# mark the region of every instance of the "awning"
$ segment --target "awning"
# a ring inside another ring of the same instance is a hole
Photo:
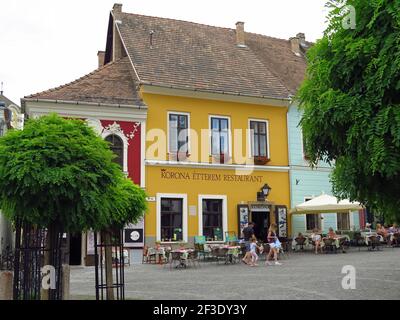
[[[339,201],[336,197],[324,194],[311,200],[298,205],[293,209],[289,210],[291,214],[307,214],[330,213],[342,212],[357,211],[363,209],[363,206],[358,202],[351,202],[348,200],[343,200]]]

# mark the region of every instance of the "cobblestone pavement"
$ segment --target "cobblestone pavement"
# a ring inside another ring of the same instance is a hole
[[[287,299],[342,299],[346,300],[359,299],[400,299],[400,248],[386,248],[378,252],[369,252],[364,248],[360,252],[356,248],[347,253],[315,255],[310,252],[302,253],[291,253],[288,259],[282,260],[283,266],[266,266],[261,261],[259,267],[251,268],[243,264],[233,265],[228,265],[212,263],[201,263],[201,267],[191,268],[184,270],[171,269],[158,265],[136,265],[126,268],[125,278],[126,282],[126,299],[158,300],[162,299],[175,300],[213,300],[226,299],[245,300],[260,299],[264,300]],[[94,299],[94,268],[78,268],[72,268],[71,275],[71,298],[76,299]],[[353,265],[356,269],[356,290],[343,290],[342,285],[342,280],[345,275],[341,273],[344,265]]]

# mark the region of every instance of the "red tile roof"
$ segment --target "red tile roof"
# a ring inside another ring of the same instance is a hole
[[[143,105],[137,93],[137,85],[141,83],[165,86],[169,87],[219,93],[228,93],[261,97],[284,99],[295,93],[305,76],[306,60],[304,56],[296,56],[292,51],[290,41],[246,32],[245,40],[247,47],[241,48],[236,45],[236,33],[234,29],[216,27],[178,20],[123,13],[115,13],[115,18],[129,56],[109,64],[77,80],[63,86],[25,97],[32,99],[58,100],[116,104]],[[153,32],[151,46],[150,41],[150,32]],[[133,69],[129,57],[134,65]]]
[[[137,95],[136,84],[133,75],[132,67],[128,58],[128,56],[117,61],[108,64],[98,69],[87,75],[68,84],[52,89],[25,97],[29,99],[57,100],[62,101],[75,101],[97,103],[127,105],[144,105]]]
[[[241,48],[236,45],[236,35],[235,30],[170,19],[123,13],[117,13],[114,18],[122,23],[117,24],[130,57],[135,67],[141,82],[187,89],[240,94],[260,97],[287,98],[290,92],[279,77],[275,75],[272,69],[252,47],[250,40],[248,48]],[[150,35],[153,31],[153,46],[150,45]],[[269,43],[269,38],[265,37],[265,41]],[[285,44],[285,50],[291,47]],[[290,41],[283,41],[287,44]]]

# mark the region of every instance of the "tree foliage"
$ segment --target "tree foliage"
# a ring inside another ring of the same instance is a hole
[[[298,96],[304,112],[301,122],[307,147],[307,152],[314,166],[319,160],[336,161],[332,177],[334,192],[338,197],[358,200],[389,215],[400,217],[400,94],[400,0],[332,0],[326,5],[330,7],[329,25],[324,35],[308,53],[308,64],[307,77],[300,90]],[[343,21],[355,18],[355,29],[343,28]],[[350,16],[345,6],[352,6],[355,10],[356,16]]]
[[[114,155],[106,142],[81,120],[64,119],[54,114],[36,119],[29,119],[23,131],[10,131],[0,139],[0,207],[5,214],[14,221],[19,217],[30,223],[45,227],[53,223],[61,223],[65,231],[76,232],[90,229],[99,230],[112,226],[122,226],[129,222],[135,222],[142,217],[146,209],[145,193],[129,179],[125,177],[119,166],[113,162]]]

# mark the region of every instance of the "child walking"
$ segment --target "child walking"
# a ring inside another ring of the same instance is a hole
[[[259,246],[257,246],[257,240],[254,236],[250,245],[250,248],[251,260],[250,265],[251,267],[258,266],[257,262],[259,257],[256,250],[258,249],[261,255],[263,251],[263,247]]]
[[[275,265],[281,265],[281,264],[278,260],[278,255],[279,251],[282,247],[277,235],[277,225],[275,224],[271,224],[271,225],[268,232],[268,241],[270,249],[269,253],[266,259],[266,265],[271,265],[270,259],[273,258],[275,261]]]

